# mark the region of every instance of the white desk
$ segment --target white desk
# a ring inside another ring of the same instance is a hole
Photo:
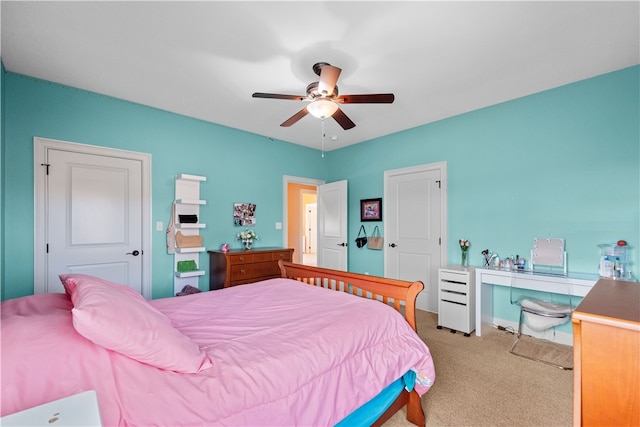
[[[547,292],[567,294],[567,288],[572,296],[584,297],[599,279],[598,275],[574,273],[567,276],[534,272],[526,270],[521,271],[513,270],[503,270],[483,268],[476,268],[475,274],[476,278],[476,313],[475,330],[476,336],[481,336],[483,327],[490,327],[493,323],[493,286],[511,286],[519,288]]]

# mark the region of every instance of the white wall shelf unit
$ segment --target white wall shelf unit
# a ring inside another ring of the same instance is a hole
[[[181,224],[179,223],[175,225],[177,229],[189,229],[204,228],[207,226],[204,224],[199,224],[201,223],[195,224],[189,223]]]
[[[188,199],[182,198],[180,199],[176,199],[176,204],[189,205],[187,204],[196,205],[205,205],[206,201],[205,200],[193,199]]]
[[[203,252],[207,249],[204,247],[200,247],[182,248],[176,247],[176,253],[187,254],[191,254],[196,253]]]
[[[179,231],[186,236],[190,236],[199,235],[200,230],[206,228],[206,224],[200,222],[200,206],[206,205],[206,200],[200,199],[200,184],[207,181],[207,177],[188,174],[178,174],[175,179],[175,216],[174,214],[176,232]],[[207,247],[202,246],[200,247],[176,247],[174,255],[174,294],[180,292],[185,285],[190,285],[199,288],[199,277],[204,275],[207,272],[201,268],[200,259],[200,253],[205,252]],[[195,261],[197,267],[196,271],[178,272],[178,261]],[[196,223],[180,223],[180,215],[196,215],[198,220]]]
[[[186,174],[181,174],[177,176],[177,179],[183,180],[204,182],[207,180],[206,177],[202,176]]]
[[[175,272],[175,276],[178,278],[187,278],[192,277],[201,276],[205,274],[205,270],[197,270],[199,271],[185,272]]]

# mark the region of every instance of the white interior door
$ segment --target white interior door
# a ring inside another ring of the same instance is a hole
[[[348,266],[347,261],[347,246],[348,242],[347,227],[347,215],[348,211],[347,202],[347,181],[343,180],[317,186],[317,214],[318,218],[317,237],[318,242],[317,247],[317,266],[322,267],[346,271]]]
[[[305,212],[306,217],[305,220],[305,228],[306,226],[305,235],[305,253],[312,254],[317,253],[317,204],[313,203],[312,205],[311,203],[306,205]]]
[[[146,166],[138,159],[108,156],[50,148],[46,150],[46,167],[44,199],[45,206],[43,239],[45,243],[44,282],[33,292],[65,292],[57,275],[64,273],[80,273],[93,275],[111,281],[128,285],[149,299],[150,293],[148,286],[144,286],[143,260],[151,254],[144,254],[143,170]]]
[[[441,265],[443,232],[442,197],[442,188],[443,176],[441,168],[425,166],[385,172],[385,238],[387,245],[385,249],[385,273],[388,277],[411,281],[420,280],[426,286],[417,298],[417,307],[421,309],[436,312],[438,308],[438,269]]]

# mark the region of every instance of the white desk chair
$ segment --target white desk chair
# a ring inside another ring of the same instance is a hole
[[[574,366],[561,365],[518,351],[517,346],[521,339],[523,322],[532,330],[542,332],[560,325],[569,321],[573,310],[570,288],[567,284],[566,289],[558,289],[558,293],[569,295],[569,304],[557,304],[550,301],[527,297],[514,298],[514,286],[510,287],[510,303],[520,305],[520,313],[518,330],[516,339],[509,351],[515,355],[554,366],[562,369],[571,370]],[[567,275],[566,253],[563,239],[535,239],[531,253],[531,268],[534,273]],[[538,272],[535,267],[542,267]]]

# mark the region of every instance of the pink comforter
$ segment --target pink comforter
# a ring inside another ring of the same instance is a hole
[[[435,377],[434,367],[427,347],[398,313],[384,304],[284,279],[273,279],[264,282],[186,296],[156,300],[149,302],[168,316],[176,328],[200,345],[213,360],[214,367],[196,374],[181,374],[155,368],[94,344],[75,332],[71,318],[72,303],[66,294],[42,294],[2,302],[1,414],[8,414],[90,389],[96,389],[104,426],[255,425],[333,425],[373,397],[389,384],[411,369],[417,371],[421,382],[415,385],[420,394],[427,391]]]

